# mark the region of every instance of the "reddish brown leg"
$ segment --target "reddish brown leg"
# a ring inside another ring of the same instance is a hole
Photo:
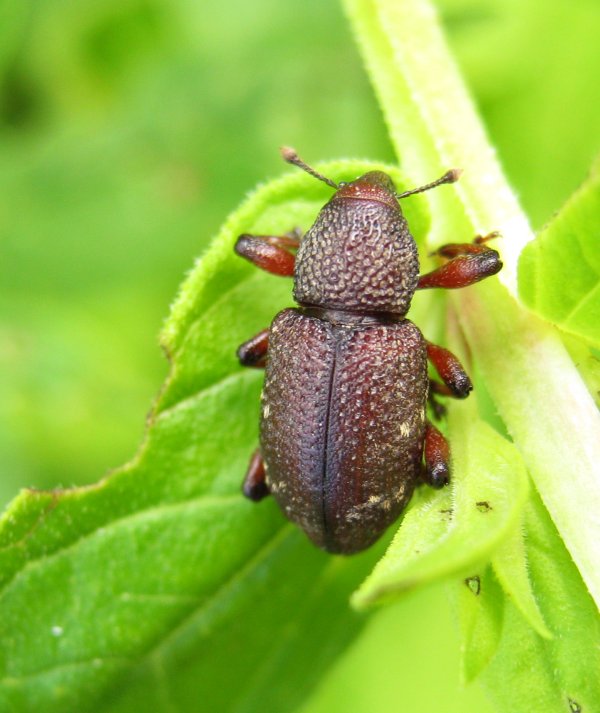
[[[246,475],[243,482],[242,489],[244,496],[256,502],[260,501],[270,493],[266,480],[266,474],[264,462],[260,451],[258,448],[252,455],[248,467]]]
[[[436,250],[429,255],[431,256],[437,255],[448,258],[453,258],[459,255],[472,254],[481,252],[480,246],[489,241],[501,237],[499,231],[494,231],[484,236],[477,235],[471,243],[459,243],[461,244],[452,243],[441,246]]]
[[[449,259],[447,263],[433,271],[421,276],[418,283],[418,289],[432,288],[436,287],[450,289],[460,288],[468,286],[497,273],[502,267],[498,252],[488,247],[484,243],[498,236],[495,232],[485,236],[477,236],[472,243],[462,244],[446,244],[433,253]]]
[[[431,382],[433,391],[438,394],[462,399],[467,397],[473,388],[471,381],[458,359],[448,350],[442,347],[426,342],[427,356],[443,381],[443,385],[436,382]]]
[[[249,367],[264,368],[266,364],[266,358],[268,349],[269,337],[269,329],[264,329],[253,337],[239,346],[236,352],[241,365]]]
[[[254,235],[244,234],[239,237],[249,237],[259,239],[272,245],[280,248],[298,250],[302,237],[302,233],[299,228],[295,228],[283,235]]]
[[[427,421],[426,425],[424,451],[425,466],[423,474],[423,480],[432,487],[437,489],[441,488],[449,483],[450,475],[450,468],[449,464],[450,456],[450,451],[448,442],[442,434],[431,422]]]
[[[295,257],[289,250],[299,248],[300,238],[298,231],[293,231],[285,236],[255,235],[243,234],[238,239],[235,246],[235,252],[265,271],[281,276],[294,276]]]

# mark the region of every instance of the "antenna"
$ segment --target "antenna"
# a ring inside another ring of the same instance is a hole
[[[319,180],[324,182],[333,188],[337,189],[340,187],[336,183],[316,171],[303,161],[299,157],[295,150],[290,147],[281,147],[280,150],[281,155],[285,161],[300,168]]]
[[[462,173],[462,169],[451,169],[445,173],[442,177],[433,182],[416,189],[411,190],[395,195],[399,199],[404,198],[404,197],[425,191],[443,184],[456,182]]]

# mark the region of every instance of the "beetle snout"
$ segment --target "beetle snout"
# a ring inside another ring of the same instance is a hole
[[[395,195],[396,191],[396,188],[390,176],[384,172],[380,171],[370,171],[358,178],[356,182],[364,183],[382,188]]]
[[[400,210],[398,202],[396,198],[396,188],[390,176],[381,171],[371,171],[364,174],[355,180],[340,187],[335,197],[368,200],[386,204],[396,211]]]

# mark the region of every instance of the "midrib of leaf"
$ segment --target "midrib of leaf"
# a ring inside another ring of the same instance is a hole
[[[92,667],[94,663],[100,660],[104,663],[109,662],[114,663],[119,666],[132,664],[132,660],[126,657],[116,657],[105,656],[101,658],[86,659],[79,661],[70,661],[50,667],[15,677],[9,676],[0,679],[0,685],[12,685],[24,682],[24,681],[44,676],[51,672],[76,668],[88,667]]]
[[[239,570],[233,573],[231,577],[221,584],[213,594],[185,616],[176,627],[172,629],[163,637],[138,661],[137,665],[142,666],[151,661],[160,660],[164,650],[169,644],[180,636],[193,624],[197,624],[199,620],[209,618],[210,612],[215,609],[225,600],[231,596],[231,590],[253,571],[257,569],[269,554],[279,546],[284,538],[289,536],[292,530],[291,525],[287,524],[281,527],[276,534],[261,547],[252,558]]]
[[[600,552],[592,544],[600,540],[600,482],[592,477],[600,460],[600,417],[586,388],[554,329],[520,307],[515,299],[518,255],[532,236],[526,219],[504,178],[442,36],[432,5],[424,0],[344,0],[390,130],[391,138],[404,169],[418,181],[428,181],[452,165],[466,169],[455,190],[439,189],[431,194],[437,218],[432,230],[432,243],[467,241],[477,233],[499,230],[504,238],[498,242],[505,266],[499,276],[502,284],[486,284],[453,293],[452,300],[491,395],[525,460],[545,503],[598,606],[600,602]],[[532,403],[532,409],[523,409],[523,403]],[[511,358],[505,358],[508,344]]]
[[[581,297],[581,299],[573,305],[573,306],[569,311],[564,317],[564,321],[567,325],[574,315],[585,305],[593,300],[595,301],[598,299],[596,294],[600,294],[600,284],[598,284],[587,294]]]
[[[252,704],[252,698],[264,685],[268,685],[274,664],[280,656],[290,658],[290,650],[289,642],[297,635],[296,624],[292,619],[283,631],[279,631],[273,642],[273,647],[269,655],[265,657],[258,663],[248,684],[239,691],[237,696],[231,707],[234,711],[246,710],[251,711],[255,709]],[[317,601],[325,588],[325,584],[337,566],[336,560],[330,560],[320,574],[319,578],[308,594],[304,603],[304,610],[309,610],[312,603]],[[293,527],[289,525],[281,529],[281,536],[289,535]]]
[[[157,656],[153,656],[151,659],[152,668],[155,678],[159,683],[159,702],[163,709],[168,713],[177,713],[177,710],[171,700],[168,677],[164,669],[162,659]]]

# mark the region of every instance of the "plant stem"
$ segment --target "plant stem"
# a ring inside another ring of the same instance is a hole
[[[455,191],[440,188],[431,195],[435,218],[432,242],[460,242],[477,233],[499,230],[504,238],[499,241],[505,266],[498,281],[454,292],[452,301],[488,389],[509,432],[522,453],[539,492],[594,599],[600,607],[600,552],[594,543],[600,542],[600,415],[555,329],[525,310],[516,300],[516,268],[521,249],[533,237],[526,219],[506,181],[446,45],[431,4],[423,0],[344,0],[389,128],[391,139],[406,172],[425,182],[447,167],[462,167],[466,169]]]

